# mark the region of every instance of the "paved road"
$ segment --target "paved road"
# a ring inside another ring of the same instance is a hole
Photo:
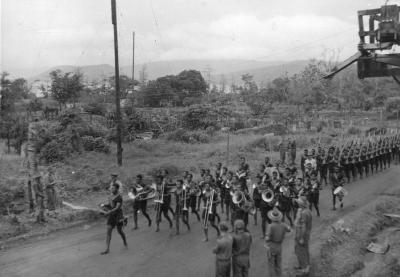
[[[110,254],[105,256],[98,254],[104,249],[105,231],[105,224],[96,224],[86,231],[81,227],[52,234],[48,237],[16,247],[0,253],[0,273],[1,277],[22,276],[37,277],[78,276],[129,276],[192,277],[214,276],[214,257],[211,252],[216,236],[214,230],[210,229],[210,240],[207,244],[202,242],[202,232],[201,225],[196,222],[195,218],[191,216],[192,230],[189,234],[184,230],[180,236],[171,236],[165,220],[161,223],[161,233],[154,233],[154,227],[147,227],[144,218],[140,218],[140,229],[135,231],[126,228],[129,248],[125,249],[119,236],[115,232],[112,241]],[[319,234],[333,222],[342,216],[370,202],[380,193],[389,188],[400,185],[399,175],[400,171],[397,166],[368,178],[348,185],[349,194],[345,200],[345,208],[340,211],[332,211],[330,191],[327,187],[321,193],[320,202],[322,218],[314,217],[312,239],[314,243],[318,243]],[[267,276],[266,270],[265,253],[260,235],[260,226],[253,226],[251,219],[250,229],[254,238],[254,243],[251,254],[251,265],[250,276]],[[293,234],[288,236],[284,244],[284,268],[292,267],[295,260],[293,253]],[[314,257],[319,253],[313,253]]]

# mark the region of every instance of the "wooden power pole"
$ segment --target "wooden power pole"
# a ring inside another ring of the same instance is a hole
[[[122,140],[121,135],[122,129],[121,122],[120,99],[119,73],[118,47],[118,37],[117,28],[116,5],[116,0],[111,0],[112,16],[112,21],[114,33],[114,43],[115,65],[115,94],[116,106],[117,140],[117,161],[119,166],[122,166]]]
[[[135,63],[135,32],[133,32],[133,49],[132,56],[133,54],[132,59],[132,93],[134,90],[134,79],[135,73],[134,75]]]

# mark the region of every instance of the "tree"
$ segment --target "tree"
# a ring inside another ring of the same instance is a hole
[[[127,97],[129,90],[133,88],[133,84],[137,85],[140,82],[136,81],[133,82],[132,79],[125,75],[120,75],[119,78],[120,91],[120,95],[121,99],[123,99],[127,98]],[[108,82],[110,83],[111,87],[110,89],[114,97],[115,95],[115,76],[111,76],[113,77],[109,77]]]
[[[59,102],[60,108],[63,103],[64,106],[67,102],[71,101],[75,104],[80,94],[84,87],[83,82],[83,74],[79,72],[71,73],[72,72],[64,73],[60,70],[55,70],[50,72],[51,84],[51,92],[52,96],[55,100]]]
[[[183,100],[188,97],[198,97],[205,94],[207,86],[200,72],[195,70],[185,70],[177,75],[169,75],[158,78],[154,81],[149,81],[146,85],[142,87],[139,93],[145,105],[148,106],[158,107],[162,103],[166,104],[167,103],[182,106],[183,104]]]

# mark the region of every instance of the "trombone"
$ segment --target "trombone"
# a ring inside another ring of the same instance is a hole
[[[163,203],[164,197],[165,179],[163,179],[161,187],[161,192],[160,190],[161,195],[158,195],[157,199],[153,201],[156,203],[156,217],[157,221],[160,221],[161,219],[161,206],[164,202]],[[157,184],[156,186],[156,191],[157,189]]]
[[[184,203],[183,207],[183,211],[187,211],[188,210],[187,205],[187,191],[188,187],[185,183],[183,186],[183,199]]]
[[[215,190],[213,189],[212,188],[211,193],[210,197],[207,200],[205,209],[205,213],[203,225],[204,229],[207,229],[208,227],[209,215],[213,213],[212,210],[213,206],[214,196]]]

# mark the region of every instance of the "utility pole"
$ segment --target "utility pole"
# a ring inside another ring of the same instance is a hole
[[[134,92],[134,77],[135,73],[134,75],[135,63],[135,32],[133,32],[133,49],[132,64],[132,92]]]
[[[115,84],[116,110],[117,132],[117,161],[119,166],[122,166],[122,144],[121,133],[122,129],[121,122],[120,99],[119,75],[119,71],[118,48],[118,37],[117,28],[116,5],[116,0],[111,0],[112,17],[112,21],[114,33],[114,43],[115,65]]]

